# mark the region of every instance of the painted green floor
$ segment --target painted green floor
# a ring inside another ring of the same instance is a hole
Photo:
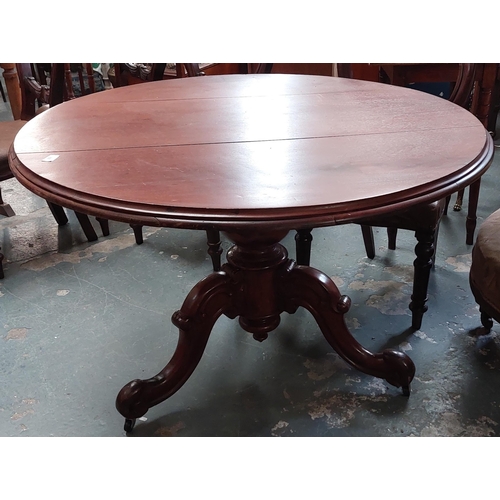
[[[400,390],[351,368],[332,351],[308,312],[300,309],[294,316],[283,314],[280,326],[262,343],[257,342],[234,321],[222,317],[216,324],[200,364],[184,387],[170,399],[150,410],[136,425],[132,436],[495,436],[500,434],[500,327],[496,322],[490,336],[477,338],[472,333],[480,325],[478,311],[467,282],[472,249],[465,244],[465,211],[451,213],[442,220],[435,268],[429,287],[429,308],[420,331],[411,333],[408,305],[411,292],[415,239],[410,232],[400,231],[397,251],[387,251],[384,229],[376,232],[377,256],[372,262],[365,257],[360,228],[354,225],[315,230],[311,265],[327,273],[354,303],[346,318],[350,330],[364,346],[377,352],[388,346],[404,351],[414,360],[417,369],[410,398],[403,397]],[[18,215],[0,219],[0,245],[5,256],[5,277],[0,283],[0,436],[124,436],[123,420],[114,407],[117,393],[129,380],[153,376],[169,361],[177,343],[177,332],[169,319],[193,285],[211,271],[204,231],[145,228],[145,244],[138,246],[128,225],[111,222],[111,235],[88,244],[72,212],[69,224],[58,229],[44,201],[22,188],[14,178],[2,183],[2,193]],[[482,181],[478,223],[500,207],[500,160],[498,156]],[[288,235],[284,245],[294,254],[293,234]]]

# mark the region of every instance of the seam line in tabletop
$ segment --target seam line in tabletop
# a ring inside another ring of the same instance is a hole
[[[322,135],[306,137],[299,137],[268,139],[244,140],[209,142],[201,142],[173,144],[154,144],[134,146],[118,146],[105,148],[65,149],[52,149],[33,151],[16,151],[17,155],[26,155],[46,153],[67,153],[98,151],[143,149],[152,148],[186,147],[234,144],[248,144],[299,141],[318,139],[360,137],[405,134],[409,134],[421,132],[428,132],[437,131],[475,129],[479,125],[467,125],[465,126],[452,126],[444,128],[427,128],[416,130],[402,130],[381,132],[361,133],[330,135]]]
[[[282,97],[303,96],[314,95],[318,96],[323,95],[336,95],[358,93],[366,93],[366,89],[351,89],[353,90],[329,91],[322,91],[318,92],[312,91],[304,92],[282,93],[271,94],[267,93],[242,95],[216,95],[212,96],[182,97],[171,97],[167,96],[139,99],[119,99],[107,101],[109,104],[122,103],[129,103],[134,102],[139,103],[165,101],[198,101],[202,100],[241,99],[245,99],[265,97],[267,98]]]

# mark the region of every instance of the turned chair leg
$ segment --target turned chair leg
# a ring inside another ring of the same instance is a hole
[[[366,254],[369,259],[373,259],[375,256],[375,246],[374,241],[373,230],[371,226],[365,225],[361,225],[362,235],[364,243]]]
[[[208,253],[211,258],[214,272],[220,271],[221,267],[221,256],[222,252],[220,234],[219,230],[213,229],[206,230],[208,249]]]
[[[296,248],[296,262],[300,265],[309,266],[310,264],[311,246],[313,238],[311,232],[312,234],[312,229],[302,229],[297,231],[295,236]]]
[[[413,291],[409,307],[412,312],[412,328],[416,330],[420,329],[422,321],[423,314],[427,311],[428,307],[426,303],[428,299],[427,295],[430,272],[432,267],[435,250],[435,231],[424,231],[416,230],[415,235],[417,242],[415,249],[416,258],[414,262],[414,268]]]

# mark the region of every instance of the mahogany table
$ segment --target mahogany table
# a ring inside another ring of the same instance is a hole
[[[408,395],[416,367],[407,355],[395,349],[372,354],[354,339],[343,321],[351,302],[323,272],[310,267],[296,265],[280,242],[290,230],[340,224],[409,207],[415,203],[436,201],[477,180],[491,164],[494,143],[474,115],[447,101],[413,90],[371,82],[322,76],[272,74],[268,75],[226,75],[162,81],[110,90],[60,104],[28,122],[15,139],[9,159],[12,170],[22,184],[43,198],[80,212],[129,223],[180,228],[221,230],[234,243],[220,272],[211,273],[194,287],[171,320],[180,329],[176,351],[166,367],[151,379],[130,381],[117,395],[116,408],[125,418],[125,429],[131,431],[136,419],[177,391],[190,376],[200,360],[214,324],[221,315],[239,319],[240,325],[260,342],[279,325],[281,312],[294,313],[300,305],[310,311],[328,342],[341,357],[360,371],[384,379]]]

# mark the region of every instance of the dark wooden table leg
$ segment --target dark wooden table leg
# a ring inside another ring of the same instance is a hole
[[[331,279],[319,271],[307,266],[300,266],[288,258],[287,250],[279,243],[286,235],[288,231],[253,231],[245,234],[227,233],[228,238],[236,244],[227,253],[227,263],[223,265],[220,272],[214,272],[195,286],[188,295],[179,311],[173,314],[172,321],[179,329],[178,345],[169,363],[155,376],[146,380],[134,380],[121,389],[117,397],[116,408],[126,418],[125,431],[132,430],[135,420],[143,415],[152,407],[172,396],[187,381],[200,360],[215,322],[223,313],[230,318],[239,317],[239,322],[243,329],[251,333],[256,340],[262,341],[279,325],[281,312],[293,313],[301,305],[312,313],[325,337],[339,355],[358,370],[383,379],[397,387],[402,387],[405,394],[409,395],[409,388],[415,372],[414,364],[406,354],[392,350],[385,350],[381,353],[373,354],[361,346],[350,333],[344,322],[344,314],[349,310],[350,298],[341,295]]]
[[[195,286],[185,300],[181,309],[172,315],[172,323],[179,328],[179,337],[177,347],[170,361],[162,371],[152,378],[145,380],[134,380],[121,389],[117,397],[116,408],[126,418],[125,425],[125,430],[129,432],[133,427],[136,419],[142,416],[152,407],[160,403],[171,396],[180,389],[189,378],[200,360],[206,345],[213,326],[218,318],[223,314],[233,318],[231,300],[231,278],[225,273],[220,272],[209,275]]]
[[[311,267],[295,265],[294,261],[289,261],[288,267],[283,276],[281,293],[285,300],[285,310],[290,313],[295,312],[300,305],[311,312],[326,339],[337,353],[348,363],[355,368],[367,374],[384,379],[391,385],[402,388],[405,395],[410,395],[410,385],[415,373],[415,366],[411,359],[405,354],[401,352],[387,349],[380,353],[372,353],[359,344],[350,333],[344,321],[344,314],[348,312],[351,302],[349,297],[340,294],[339,290],[331,279],[321,272]]]

